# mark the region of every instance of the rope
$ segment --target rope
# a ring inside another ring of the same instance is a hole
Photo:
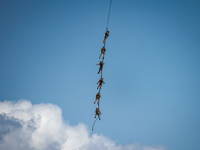
[[[110,15],[111,10],[112,0],[110,0],[110,4],[108,16],[107,23],[106,31],[108,31],[108,27]]]
[[[93,124],[92,128],[92,132],[94,130],[94,126],[99,117],[97,117]]]
[[[106,29],[106,33],[108,31],[108,27],[110,15],[111,10],[112,0],[110,0],[110,5],[108,15],[107,24]],[[99,118],[100,117],[97,117],[93,124],[92,128],[92,132],[94,130],[94,126],[96,122]],[[99,86],[99,95],[101,93],[101,89]],[[103,75],[102,76],[103,73],[102,72],[103,68],[102,67],[101,74],[101,79]],[[102,59],[103,64],[104,62],[104,58],[103,60],[104,56],[103,54]],[[100,104],[98,104],[98,108],[100,109]],[[104,46],[105,48],[106,41],[104,42]],[[102,82],[102,84],[103,84],[103,83]],[[100,99],[99,98],[99,100],[100,100]],[[96,112],[95,111],[95,113],[96,113]]]

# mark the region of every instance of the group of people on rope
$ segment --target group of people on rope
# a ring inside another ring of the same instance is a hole
[[[101,77],[99,81],[96,83],[98,84],[97,89],[99,89],[99,91],[96,95],[96,99],[94,103],[95,104],[97,100],[98,108],[96,108],[95,113],[95,117],[94,117],[95,119],[97,115],[100,121],[100,117],[101,113],[99,108],[100,98],[101,98],[100,91],[102,87],[103,84],[105,84],[104,79],[103,77],[102,79],[102,73],[104,64],[103,61],[105,57],[105,54],[106,50],[105,45],[106,39],[107,39],[109,35],[109,31],[106,31],[105,36],[103,41],[104,45],[101,49],[101,53],[99,57],[99,60],[103,54],[103,57],[102,62],[101,60],[99,64],[95,64],[100,66],[98,73],[98,75],[101,71]]]

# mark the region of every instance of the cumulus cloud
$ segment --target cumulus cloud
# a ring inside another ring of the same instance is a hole
[[[13,150],[95,150],[157,150],[166,150],[166,147],[162,146],[148,146],[137,144],[129,144],[124,146],[122,145],[117,145],[116,142],[102,135],[94,134],[90,136],[88,128],[84,123],[80,123],[76,126],[72,126],[65,122],[62,117],[62,113],[61,109],[57,105],[49,104],[42,104],[32,105],[30,101],[25,100],[21,100],[16,102],[8,101],[0,102],[0,149]]]

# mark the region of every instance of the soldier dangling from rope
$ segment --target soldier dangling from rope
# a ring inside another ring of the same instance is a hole
[[[101,95],[99,94],[101,93],[97,93],[96,95],[96,99],[94,103],[95,104],[97,100],[97,102],[98,106],[99,104]]]
[[[103,58],[104,60],[106,48],[105,47],[104,45],[101,49],[101,53],[99,57],[100,60],[102,54],[103,54]]]
[[[95,113],[95,117],[93,118],[96,118],[97,114],[100,121],[101,119],[100,117],[101,113],[99,108],[98,108],[96,108]]]
[[[103,42],[104,44],[106,40],[109,35],[109,31],[106,31],[105,36]]]
[[[97,88],[98,90],[99,86],[101,90],[103,84],[105,84],[104,79],[102,78],[96,83],[98,84],[99,83],[98,87]]]
[[[99,75],[100,71],[102,75],[103,65],[104,65],[103,61],[100,61],[100,63],[95,65],[100,65],[100,67],[98,73]]]

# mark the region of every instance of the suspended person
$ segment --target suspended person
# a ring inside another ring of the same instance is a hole
[[[102,75],[102,71],[104,63],[103,63],[101,60],[99,64],[95,64],[97,65],[101,65],[100,66],[98,73],[99,75],[100,71]]]
[[[103,42],[104,44],[106,40],[109,35],[109,31],[106,31],[105,36]]]
[[[100,102],[100,97],[101,97],[100,93],[98,93],[96,94],[96,99],[94,103],[94,105],[96,102],[97,101],[97,104],[99,105],[99,102]],[[98,100],[98,101],[97,100]]]
[[[104,60],[106,48],[105,47],[104,45],[101,49],[101,53],[99,57],[100,60],[102,54],[103,54],[103,58]]]
[[[101,113],[99,108],[96,108],[95,113],[95,117],[94,117],[95,119],[97,115],[100,121],[101,120],[100,117]]]
[[[98,90],[99,86],[101,90],[103,84],[105,84],[104,79],[102,78],[96,83],[98,84],[99,83],[98,87],[97,88]]]

